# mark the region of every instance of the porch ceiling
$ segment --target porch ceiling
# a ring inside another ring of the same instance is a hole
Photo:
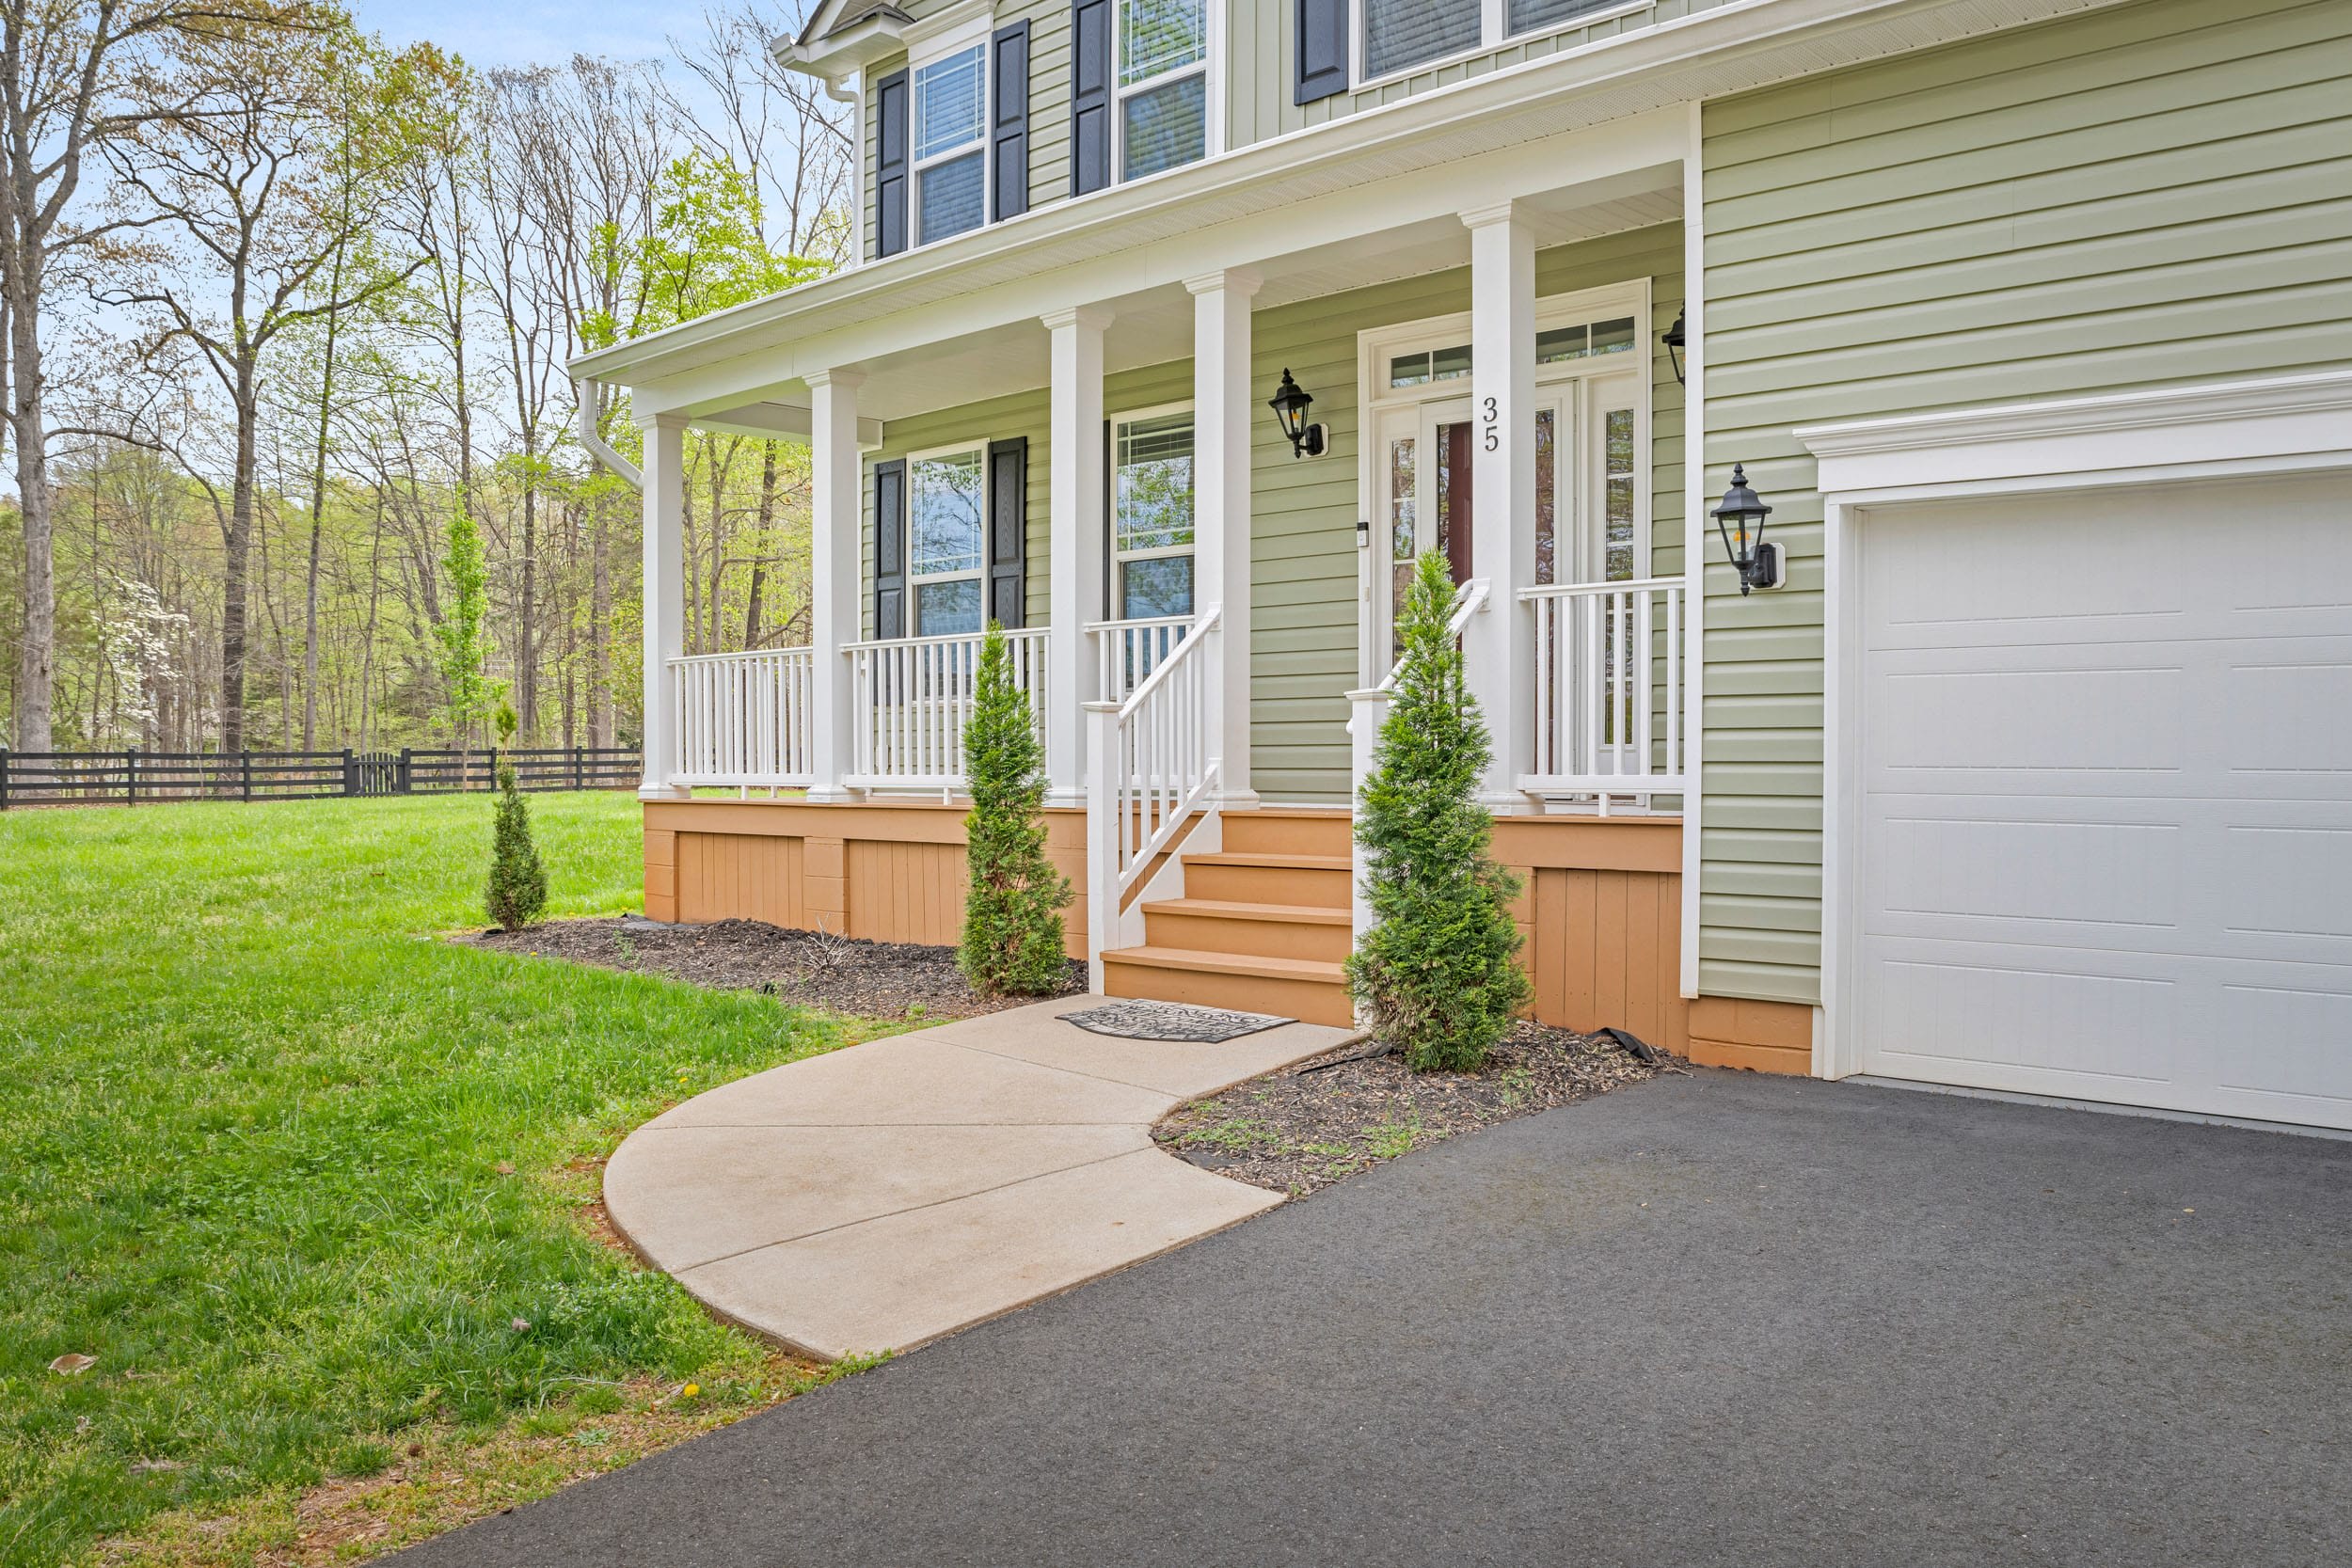
[[[864,361],[857,367],[867,376],[858,396],[862,444],[880,445],[888,421],[1043,388],[1050,380],[1050,336],[1039,320],[1024,319]],[[1257,310],[1470,265],[1469,230],[1451,217],[1408,223],[1267,258],[1253,266],[1264,281],[1255,303]],[[1537,194],[1521,202],[1540,248],[1678,220],[1684,208],[1678,165],[1666,164]],[[1185,288],[1166,285],[1098,301],[1114,313],[1104,339],[1105,370],[1114,372],[1188,357],[1192,352],[1193,307]],[[803,382],[783,384],[758,402],[696,413],[696,426],[739,434],[805,437],[809,428],[808,391]]]

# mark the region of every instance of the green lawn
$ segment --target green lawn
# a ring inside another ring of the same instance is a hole
[[[437,1446],[571,1430],[569,1412],[617,1410],[626,1390],[698,1381],[707,1413],[751,1407],[775,1396],[778,1367],[760,1344],[707,1318],[667,1277],[632,1268],[580,1224],[599,1156],[665,1101],[841,1040],[839,1023],[763,999],[453,946],[434,934],[478,923],[492,805],[477,797],[7,813],[0,816],[0,1563],[45,1564],[88,1558],[100,1538],[286,1501],[328,1478],[383,1472],[422,1437]],[[627,794],[533,797],[556,915],[621,911],[640,903],[637,803]],[[78,1376],[47,1370],[68,1353],[98,1358]]]

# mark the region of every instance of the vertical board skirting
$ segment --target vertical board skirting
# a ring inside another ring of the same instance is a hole
[[[1608,1026],[1626,1029],[1652,1045],[1684,1055],[1690,1040],[1689,1006],[1679,995],[1680,877],[1671,873],[1542,867],[1533,877],[1534,932],[1525,956],[1536,987],[1534,1009],[1538,1022],[1584,1031]]]
[[[787,928],[807,928],[809,924],[803,894],[803,843],[800,838],[745,834],[686,832],[676,834],[676,920],[686,924],[703,924],[729,918],[750,919]]]

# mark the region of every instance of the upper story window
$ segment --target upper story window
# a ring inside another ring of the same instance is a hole
[[[1117,0],[1118,140],[1120,179],[1138,178],[1201,159],[1207,153],[1209,40],[1208,0]]]
[[[1576,23],[1600,13],[1640,8],[1629,0],[1357,0],[1359,82],[1380,78],[1454,56],[1496,47],[1521,34]]]
[[[984,38],[916,64],[913,68],[913,129],[914,230],[917,244],[927,244],[981,226],[987,214],[987,164],[984,146],[986,103],[986,43]]]

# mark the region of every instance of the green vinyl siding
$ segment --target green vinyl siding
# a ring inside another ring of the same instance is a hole
[[[2310,370],[2352,361],[2352,5],[2249,0],[2224,8],[2191,0],[2151,0],[1820,76],[1710,104],[1703,111],[1708,286],[1708,478],[1718,490],[1738,459],[1774,507],[1773,530],[1793,550],[1788,589],[1741,599],[1720,560],[1708,571],[1699,979],[1707,994],[1818,1002],[1823,752],[1821,510],[1813,466],[1791,429],[1813,423]]]
[[[1350,794],[1346,692],[1358,683],[1358,359],[1359,332],[1470,309],[1470,273],[1460,268],[1260,310],[1253,315],[1252,387],[1271,390],[1286,367],[1315,395],[1314,417],[1329,426],[1331,448],[1321,459],[1296,460],[1268,411],[1252,406],[1252,723],[1254,784],[1261,797],[1278,802],[1345,802]],[[1645,277],[1651,280],[1653,571],[1667,576],[1681,570],[1681,390],[1657,341],[1681,303],[1680,227],[1668,224],[1544,250],[1536,257],[1538,295],[1571,293]],[[1048,621],[1049,393],[1040,388],[987,402],[889,420],[882,459],[956,442],[1029,437],[1027,605],[1032,626]],[[1104,385],[1105,416],[1191,399],[1192,363],[1184,359],[1108,374]],[[866,482],[866,573],[871,582],[872,486]]]
[[[1720,7],[1730,0],[1658,0],[1644,8],[1598,18],[1587,24],[1534,31],[1488,51],[1435,62],[1430,68],[1385,79],[1377,85],[1299,105],[1293,102],[1297,55],[1293,5],[1266,0],[1230,0],[1225,57],[1227,64],[1227,147],[1235,148],[1347,117],[1476,77]]]

